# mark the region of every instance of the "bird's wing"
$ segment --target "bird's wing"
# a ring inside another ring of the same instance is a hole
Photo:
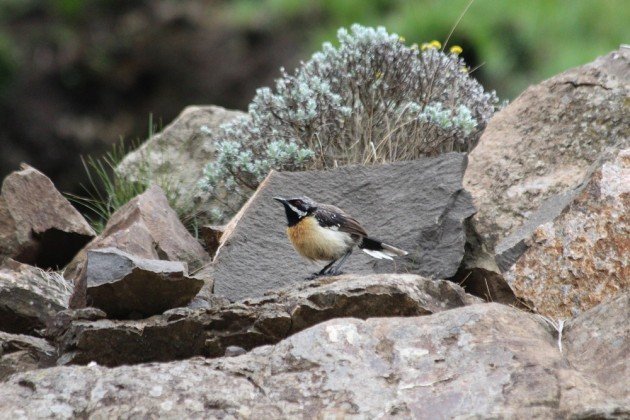
[[[319,204],[315,216],[322,227],[327,227],[351,234],[352,235],[367,236],[367,233],[357,220],[350,216],[342,210],[332,205]]]

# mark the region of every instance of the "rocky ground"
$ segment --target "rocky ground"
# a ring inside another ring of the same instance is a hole
[[[630,51],[622,49],[532,87],[492,118],[477,148],[468,156],[458,153],[376,167],[347,167],[328,172],[272,173],[228,225],[203,227],[200,244],[180,222],[160,187],[154,186],[118,210],[98,236],[40,171],[26,165],[3,180],[0,204],[0,418],[148,417],[309,418],[410,418],[629,418],[630,406],[628,371],[630,302],[630,130],[629,111]],[[362,255],[352,255],[344,275],[305,280],[317,268],[301,261],[284,236],[284,210],[271,199],[272,195],[307,194],[318,201],[335,202],[357,217],[374,235],[409,250],[409,255],[391,262],[376,261]],[[198,174],[213,155],[213,127],[240,114],[213,107],[188,108],[178,119],[125,160],[121,169],[131,174],[143,158],[158,172],[186,166],[187,171],[174,171],[180,189],[192,191]]]

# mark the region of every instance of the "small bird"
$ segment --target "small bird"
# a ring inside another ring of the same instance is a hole
[[[304,257],[312,261],[330,261],[327,265],[313,276],[339,274],[341,267],[356,246],[372,257],[379,259],[390,259],[394,256],[406,256],[408,252],[369,237],[365,229],[357,221],[342,210],[332,205],[318,203],[305,196],[291,198],[273,197],[284,206],[288,223],[287,235],[295,249]],[[338,263],[333,269],[333,264]]]

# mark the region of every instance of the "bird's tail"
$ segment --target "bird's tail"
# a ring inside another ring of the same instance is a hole
[[[363,237],[358,247],[366,253],[371,256],[378,259],[388,259],[392,260],[394,256],[404,256],[408,254],[408,252],[390,245],[382,242],[373,238]]]

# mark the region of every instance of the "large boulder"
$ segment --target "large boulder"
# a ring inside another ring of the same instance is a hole
[[[507,283],[503,273],[513,265],[536,239],[533,233],[538,227],[554,220],[565,211],[596,171],[611,153],[630,147],[630,121],[627,117],[629,111],[627,99],[630,93],[630,48],[621,48],[586,65],[569,70],[528,89],[513,102],[494,116],[482,136],[478,145],[469,155],[469,165],[464,178],[464,185],[472,194],[478,211],[470,221],[465,269],[458,276],[458,280],[465,280],[467,290],[488,295],[488,299],[515,304],[525,298],[525,305],[530,305],[527,296],[515,298],[514,291]],[[539,273],[556,271],[557,276],[571,264],[566,255],[553,263],[547,258],[541,259],[533,270]],[[605,213],[601,221],[620,222],[617,233],[627,229],[627,220]],[[622,263],[606,278],[623,276]],[[573,288],[578,285],[566,278],[563,282]],[[611,287],[605,287],[605,295],[618,286],[618,282]],[[602,237],[609,247],[614,247],[613,241]],[[608,177],[607,182],[617,183],[613,177]],[[565,315],[571,311],[561,310]],[[598,217],[593,214],[584,217]]]
[[[627,418],[630,414],[630,404],[623,370],[614,373],[615,382],[592,373],[610,363],[622,363],[627,354],[612,351],[613,358],[588,357],[571,359],[559,350],[555,332],[539,317],[496,303],[483,303],[440,312],[429,316],[401,318],[335,319],[305,330],[275,345],[261,347],[241,356],[212,360],[197,358],[181,361],[109,368],[96,365],[58,367],[15,375],[0,386],[0,417],[83,417],[262,418],[378,418],[387,417],[420,418]],[[618,337],[619,330],[590,330],[598,325],[609,325],[612,317],[617,325],[627,321],[627,297],[625,302],[603,306],[580,328],[578,319],[572,328],[577,335],[564,337],[566,347],[577,353],[590,351],[591,346],[601,349],[627,345],[628,335]],[[587,341],[577,339],[583,333],[591,333]]]
[[[528,89],[491,119],[476,148],[470,153],[468,169],[464,178],[464,185],[472,194],[478,211],[473,218],[474,228],[489,249],[493,249],[501,239],[514,232],[550,197],[571,190],[580,184],[588,173],[591,166],[605,149],[615,145],[622,146],[630,143],[630,120],[626,117],[630,111],[627,99],[630,94],[630,49],[622,48],[587,64],[564,72]]]
[[[55,365],[56,355],[56,349],[44,339],[25,335],[4,333],[0,331],[0,382],[13,374]]]
[[[72,283],[63,278],[59,273],[47,271],[11,260],[6,260],[0,267],[0,330],[12,333],[38,335],[40,330],[46,327],[48,320],[52,319],[58,311],[67,308],[69,298],[72,292]]]
[[[65,266],[85,244],[95,236],[95,232],[80,214],[61,193],[56,190],[51,180],[36,169],[23,164],[21,170],[13,172],[4,179],[0,196],[0,258],[9,257],[21,262],[45,268],[59,268]]]
[[[204,284],[204,280],[188,277],[185,264],[181,262],[143,259],[112,248],[88,250],[86,274],[87,290],[87,298],[91,305],[105,311],[110,318],[146,317],[159,314],[169,309],[187,305],[199,291]]]
[[[168,184],[175,194],[180,206],[190,207],[193,201],[203,203],[203,208],[197,209],[197,213],[208,209],[213,203],[201,198],[202,193],[197,185],[207,164],[215,159],[216,148],[215,144],[219,138],[221,125],[240,117],[244,118],[247,114],[241,111],[230,110],[217,106],[189,106],[184,109],[175,120],[160,132],[149,139],[136,150],[128,154],[118,166],[117,171],[123,176],[136,180],[150,181],[159,185]]]
[[[218,304],[214,308],[200,309],[178,308],[147,319],[119,321],[102,319],[94,321],[72,318],[59,321],[55,335],[62,356],[59,363],[87,364],[91,361],[110,366],[153,361],[167,361],[201,355],[209,357],[222,356],[231,345],[248,350],[262,345],[275,343],[310,326],[333,318],[344,317],[368,318],[373,317],[426,315],[480,301],[450,281],[432,281],[415,275],[381,274],[366,276],[341,276],[321,279],[271,293],[263,297],[230,304]]]
[[[612,154],[587,177],[588,182],[569,194],[550,198],[540,210],[530,217],[538,223],[527,223],[499,244],[508,243],[496,257],[499,267],[505,270],[503,276],[518,297],[538,312],[556,318],[570,318],[630,288],[630,226],[628,218],[630,206],[630,148]],[[515,253],[518,257],[512,258]]]
[[[466,164],[466,154],[450,153],[433,158],[375,166],[352,166],[323,171],[285,172],[272,172],[226,228],[209,274],[214,279],[215,293],[233,300],[262,295],[264,292],[300,282],[324,265],[311,265],[299,256],[286,237],[286,219],[283,207],[272,197],[306,195],[317,201],[336,205],[355,217],[366,229],[370,235],[409,252],[407,257],[391,260],[376,260],[360,251],[355,251],[344,266],[344,271],[350,273],[412,272],[431,278],[448,278],[456,273],[464,255],[465,235],[463,221],[474,213],[470,196],[463,188],[461,183]]]
[[[111,217],[102,233],[85,247],[68,266],[65,271],[66,277],[74,280],[77,284],[75,295],[85,294],[85,275],[84,270],[88,250],[112,247],[140,258],[187,262],[188,270],[193,270],[201,266],[210,259],[200,243],[187,231],[178,218],[174,210],[169,207],[168,201],[161,188],[157,186],[152,186],[142,194],[133,199],[116,211]],[[85,306],[85,299],[76,299],[76,306]]]

